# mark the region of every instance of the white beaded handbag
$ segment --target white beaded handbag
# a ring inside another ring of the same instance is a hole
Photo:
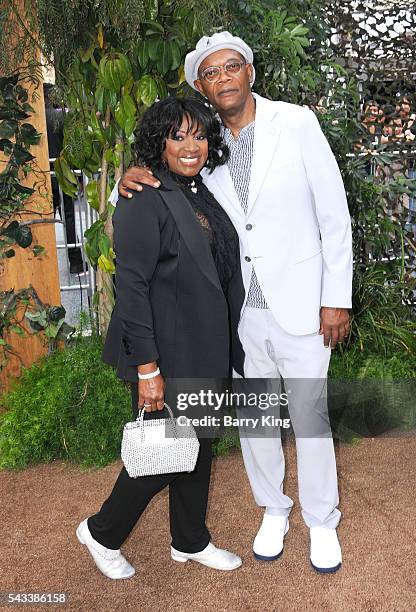
[[[121,448],[121,457],[129,476],[135,478],[142,476],[180,472],[190,472],[194,470],[199,451],[199,442],[192,424],[178,425],[170,407],[165,402],[165,406],[169,413],[170,418],[144,420],[145,409],[140,411],[136,420],[126,423],[124,427]]]

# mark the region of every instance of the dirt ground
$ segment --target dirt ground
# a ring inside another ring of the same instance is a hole
[[[268,612],[411,612],[416,610],[415,481],[416,437],[403,438],[365,439],[356,447],[337,446],[337,452],[342,518],[338,531],[343,550],[343,568],[335,575],[318,575],[309,565],[309,533],[302,520],[297,499],[295,449],[293,441],[286,442],[287,477],[285,490],[295,501],[282,559],[269,563],[255,561],[251,551],[253,538],[261,522],[262,510],[254,504],[240,453],[215,460],[208,516],[208,523],[216,545],[228,548],[243,557],[243,567],[233,572],[219,572],[194,563],[179,564],[170,559],[170,541],[168,527],[168,500],[166,491],[155,498],[123,547],[123,552],[136,569],[136,575],[127,581],[110,581],[97,570],[85,548],[78,543],[74,532],[80,521],[97,510],[110,491],[121,465],[117,462],[103,469],[83,471],[76,467],[60,462],[32,467],[20,472],[0,471],[1,498],[0,519],[2,530],[0,561],[0,591],[15,591],[67,593],[67,604],[30,605],[30,611],[57,608],[76,611],[205,612],[239,611]],[[8,606],[0,605],[0,609],[11,610]]]

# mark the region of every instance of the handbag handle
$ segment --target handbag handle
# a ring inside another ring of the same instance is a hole
[[[140,427],[142,439],[144,439],[144,420],[145,408],[142,408],[139,412],[138,416],[136,420],[139,424],[139,429]],[[175,420],[174,415],[169,405],[165,402],[164,401],[164,406],[167,410],[169,414],[172,421],[174,432],[175,438],[178,439],[177,425]]]
[[[144,406],[139,412],[139,413],[136,420],[144,420],[145,410]],[[174,419],[174,416],[172,411],[169,405],[165,402],[164,401],[164,406],[167,410],[171,418]]]

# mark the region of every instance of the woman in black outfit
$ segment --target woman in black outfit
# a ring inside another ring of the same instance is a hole
[[[205,166],[211,170],[227,161],[228,150],[222,141],[219,123],[201,101],[190,98],[170,98],[154,104],[144,115],[135,141],[141,163],[151,168],[162,184],[158,190],[146,186],[130,198],[120,198],[113,216],[116,263],[116,300],[104,348],[103,360],[117,368],[118,377],[131,382],[133,416],[142,406],[155,417],[163,409],[165,401],[175,407],[175,383],[164,379],[223,379],[228,377],[232,365],[237,372],[243,374],[243,354],[237,330],[244,293],[240,267],[238,237],[227,215],[202,182],[199,172]],[[77,529],[78,540],[86,545],[99,569],[110,578],[129,578],[135,571],[119,550],[149,502],[157,492],[169,485],[170,519],[172,541],[171,555],[174,560],[185,562],[190,559],[216,569],[231,570],[241,566],[241,559],[232,553],[216,548],[210,541],[210,535],[205,523],[212,455],[211,439],[201,438],[198,460],[194,472],[130,478],[123,467],[111,493],[97,514],[83,521]]]

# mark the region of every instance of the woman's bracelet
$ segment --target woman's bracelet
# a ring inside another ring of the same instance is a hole
[[[140,374],[142,373],[138,372],[138,377],[140,380],[144,380],[151,379],[159,375],[160,373],[160,369],[158,368],[153,372],[145,374]]]

